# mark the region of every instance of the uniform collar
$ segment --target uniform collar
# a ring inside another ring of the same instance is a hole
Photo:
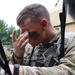
[[[43,45],[42,42],[39,46],[46,48],[48,48],[52,46],[53,46],[54,43],[56,43],[60,36],[60,32],[58,32],[54,38],[47,44]]]

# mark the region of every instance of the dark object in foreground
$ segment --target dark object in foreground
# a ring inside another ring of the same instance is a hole
[[[3,47],[1,41],[0,42],[0,66],[4,69],[6,73],[4,74],[8,75],[12,75],[9,67],[7,59],[5,55]]]

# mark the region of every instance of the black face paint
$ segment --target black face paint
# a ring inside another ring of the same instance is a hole
[[[40,35],[35,31],[31,31],[33,32],[28,32],[29,34],[29,38],[36,38]]]

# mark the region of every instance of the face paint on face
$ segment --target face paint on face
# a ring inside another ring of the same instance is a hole
[[[39,36],[39,34],[35,31],[29,32],[28,30],[29,36],[29,38],[38,38]]]

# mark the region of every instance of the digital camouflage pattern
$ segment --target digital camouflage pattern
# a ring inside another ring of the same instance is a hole
[[[27,66],[23,66],[24,71],[24,75],[75,75],[75,33],[66,33],[65,35],[68,39],[69,40],[65,42],[65,49],[66,47],[65,56],[64,57],[60,59],[58,66],[57,65],[52,67],[38,67],[34,66],[34,67]],[[56,35],[51,42],[56,39],[59,35]],[[59,48],[55,49],[58,50],[58,49]],[[52,55],[51,53],[50,55]],[[57,42],[58,42],[58,41],[57,40]],[[60,45],[60,44],[59,43],[59,45]],[[58,45],[58,47],[59,47],[59,46]],[[35,55],[36,55],[36,54],[35,53]],[[45,58],[45,60],[46,60],[46,59]],[[47,63],[47,62],[46,61],[46,63]]]
[[[54,46],[51,45],[50,47],[44,47],[42,44],[36,47],[35,47],[33,55],[31,59],[31,63],[29,64],[32,66],[28,66],[30,56],[31,52],[30,48],[31,49],[30,45],[29,47],[30,47],[29,49],[28,46],[27,47],[28,50],[25,51],[25,53],[22,65],[23,65],[24,73],[24,75],[75,75],[75,33],[66,33],[65,36],[67,37],[64,37],[68,40],[65,40],[65,50],[66,48],[65,52],[65,56],[59,60],[59,62],[58,67],[55,63],[54,66],[50,67],[49,64],[50,61],[51,63],[51,57],[55,57],[57,53],[59,56],[60,52],[59,48],[60,50],[60,44],[61,46],[60,41],[60,33],[59,33],[52,39],[53,40],[49,42],[51,43],[49,44],[54,43]],[[37,60],[43,62],[44,62],[44,66],[42,67],[38,66],[37,68],[36,66],[36,62]],[[54,47],[56,48],[53,48]]]
[[[9,60],[10,62],[11,56],[12,58],[12,53],[8,51],[6,47],[4,46],[3,45],[4,51],[8,62]]]

